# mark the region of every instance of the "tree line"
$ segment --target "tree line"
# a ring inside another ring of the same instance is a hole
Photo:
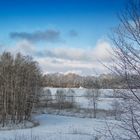
[[[14,56],[9,52],[4,52],[4,53],[0,55],[0,124],[1,122],[3,127],[4,126],[8,123],[19,123],[24,121],[30,119],[31,114],[37,94],[40,92],[41,88],[41,73],[38,65],[31,57],[27,56],[23,56],[19,53]]]
[[[100,88],[125,88],[126,86],[126,85],[125,81],[123,77],[118,75],[117,76],[112,74],[104,74],[97,76],[82,76],[72,73],[70,73],[66,75],[64,74],[55,73],[51,74],[47,74],[43,76],[43,87],[52,87],[69,88],[77,88],[81,87],[88,88],[96,88],[96,80],[97,78],[100,84]]]

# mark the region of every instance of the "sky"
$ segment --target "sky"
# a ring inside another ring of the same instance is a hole
[[[101,63],[109,64],[111,55],[110,50],[111,52],[112,45],[109,39],[108,40],[108,35],[112,28],[116,27],[119,23],[117,16],[118,12],[124,7],[125,0],[0,0],[0,52],[9,51],[14,54],[20,52],[24,55],[29,55],[33,57],[39,64],[43,73],[53,73],[57,72],[66,74],[70,72],[79,74],[84,75],[94,75],[96,72],[97,74],[109,72],[107,70]]]

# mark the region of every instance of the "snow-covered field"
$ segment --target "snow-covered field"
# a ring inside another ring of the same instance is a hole
[[[100,89],[100,95],[98,103],[98,107],[97,107],[98,109],[107,110],[112,110],[112,104],[114,101],[115,100],[121,101],[121,99],[119,98],[115,99],[117,98],[114,98],[113,93],[114,95],[114,91],[111,89]],[[75,100],[78,106],[79,104],[80,108],[92,108],[94,107],[90,104],[89,100],[85,97],[86,90],[88,89],[82,88],[72,88],[75,92]],[[56,95],[55,94],[58,88],[54,88],[46,87],[45,89],[44,87],[44,92],[46,89],[50,89],[52,94],[52,95]],[[62,88],[67,91],[68,91],[68,88]]]
[[[31,140],[36,136],[37,139],[36,140],[67,140],[94,140],[96,136],[97,137],[101,139],[110,139],[110,140],[112,139],[108,137],[108,138],[104,136],[104,134],[108,135],[107,128],[107,123],[110,127],[111,130],[114,126],[115,125],[119,123],[118,121],[113,121],[96,119],[82,118],[70,117],[53,115],[43,114],[42,115],[38,115],[34,116],[34,119],[38,121],[39,121],[40,125],[31,129],[27,128],[29,129],[12,130],[8,131],[0,131],[0,140],[15,140],[15,137],[20,137],[20,139],[24,138],[26,140],[26,139]],[[116,135],[118,132],[118,135],[121,131],[114,129]]]
[[[112,140],[111,136],[110,138],[108,129],[111,129],[114,134],[117,135],[121,135],[122,137],[123,132],[115,126],[121,122],[111,119],[107,118],[107,120],[103,119],[96,119],[90,118],[84,117],[86,118],[64,116],[52,114],[33,114],[33,120],[39,122],[39,125],[35,127],[31,128],[12,130],[6,130],[0,131],[0,140],[95,140],[95,138],[99,138],[99,140]],[[98,104],[98,109],[108,110],[112,109],[112,102],[114,101],[113,90],[109,89],[101,89],[100,91],[101,93]],[[82,108],[90,108],[89,101],[84,97],[86,90],[87,89],[74,89],[75,93],[75,98],[77,104]],[[52,95],[55,95],[57,88],[48,88],[52,91]],[[121,98],[117,98],[118,101]],[[80,97],[76,97],[77,96],[82,96]]]

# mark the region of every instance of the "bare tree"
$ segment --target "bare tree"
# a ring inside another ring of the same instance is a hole
[[[8,52],[4,52],[0,57],[0,120],[2,124],[2,126],[5,126],[9,121],[13,123],[19,123],[30,118],[31,117],[31,113],[34,106],[35,99],[38,92],[40,91],[41,87],[40,88],[41,82],[40,84],[41,79],[41,75],[40,70],[37,63],[33,61],[31,57],[25,56],[20,55],[22,54],[18,54],[14,57]]]
[[[120,25],[114,30],[113,31],[112,40],[114,44],[115,48],[114,50],[115,58],[114,56],[115,63],[112,71],[116,74],[122,77],[123,77],[125,84],[125,88],[128,90],[121,90],[120,92],[125,101],[123,105],[122,105],[124,112],[124,113],[121,118],[122,124],[122,128],[128,132],[127,134],[128,138],[129,139],[133,139],[140,140],[140,96],[139,92],[140,84],[140,0],[129,0],[129,1],[126,6],[125,10],[122,11],[119,16],[120,21]]]
[[[75,95],[75,91],[72,89],[68,89],[67,94],[66,101],[68,102],[72,105],[74,105],[75,100],[74,95]]]
[[[120,102],[116,99],[114,99],[111,105],[112,105],[113,115],[115,116],[115,120],[120,120],[122,109],[121,111],[121,106]]]
[[[56,96],[56,102],[58,103],[60,111],[62,109],[64,104],[66,100],[66,93],[65,95],[66,91],[62,89],[57,89],[55,96]]]
[[[85,94],[87,95],[85,95],[87,99],[88,99],[90,104],[92,105],[93,109],[93,117],[96,118],[97,111],[97,107],[100,95],[100,93],[99,84],[97,80],[96,80],[94,84],[95,88],[93,89],[87,89],[86,93]]]
[[[44,91],[45,97],[46,106],[48,106],[49,103],[52,102],[52,94],[50,89],[47,89]]]

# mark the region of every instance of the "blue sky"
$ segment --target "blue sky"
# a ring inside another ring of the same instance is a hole
[[[19,51],[25,54],[32,55],[40,64],[44,73],[52,72],[61,72],[65,73],[69,71],[70,72],[77,72],[81,74],[92,74],[93,69],[97,66],[97,61],[94,60],[100,59],[100,52],[108,57],[104,49],[111,47],[108,40],[108,34],[111,28],[118,25],[119,22],[116,15],[123,7],[125,0],[0,0],[0,32],[0,40],[1,50]],[[98,71],[104,72],[102,67],[96,70],[101,69]],[[93,55],[91,57],[87,55]]]

